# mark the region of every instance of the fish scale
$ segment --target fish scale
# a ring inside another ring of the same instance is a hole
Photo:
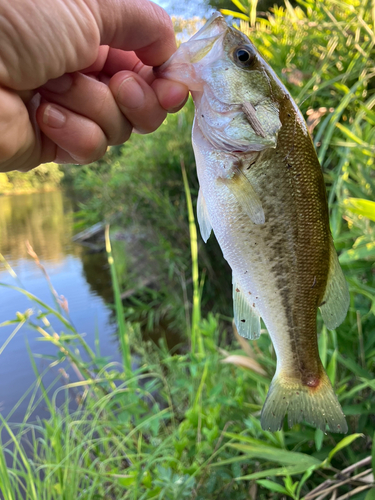
[[[347,425],[339,403],[319,358],[316,319],[318,306],[327,328],[334,329],[344,320],[349,304],[348,289],[338,261],[329,227],[328,207],[322,171],[303,117],[286,89],[246,36],[227,25],[221,14],[216,14],[191,40],[181,45],[171,59],[157,70],[159,76],[182,82],[191,88],[196,108],[196,116],[192,135],[200,189],[198,200],[198,217],[203,239],[207,240],[212,229],[233,272],[234,319],[239,333],[247,338],[256,339],[260,334],[260,316],[264,320],[273,343],[277,358],[277,368],[261,413],[262,428],[273,431],[281,429],[287,413],[289,426],[304,420],[324,431],[347,432]]]

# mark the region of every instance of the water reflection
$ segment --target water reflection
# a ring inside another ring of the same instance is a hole
[[[88,343],[93,347],[95,343],[95,332],[99,332],[101,355],[117,357],[117,342],[114,336],[114,326],[110,324],[111,312],[103,299],[111,300],[112,295],[105,254],[91,254],[84,248],[77,244],[72,243],[74,202],[62,192],[56,192],[0,197],[0,251],[12,267],[25,288],[52,306],[53,301],[44,277],[26,250],[25,241],[29,241],[45,267],[57,292],[67,298],[72,321],[79,332],[84,334]],[[32,352],[45,355],[56,355],[56,349],[48,343],[36,340],[38,335],[29,328],[23,327],[10,342],[0,356],[0,410],[5,417],[20,399],[35,378],[26,347],[26,338],[30,346]],[[23,312],[27,309],[34,306],[25,296],[14,290],[0,287],[0,324],[10,319],[14,319],[17,311]],[[0,261],[0,283],[16,284]],[[13,330],[13,325],[0,327],[0,349]],[[13,415],[11,421],[22,421],[27,403],[21,405]],[[44,358],[38,358],[37,363],[39,371],[43,369],[50,363]],[[59,374],[56,368],[48,376],[46,381],[47,385]],[[62,329],[62,325],[55,321],[51,322],[59,333]],[[43,408],[38,408],[38,414],[43,416]]]
[[[20,258],[28,258],[24,241],[29,240],[37,254],[50,261],[60,262],[67,253],[80,254],[80,247],[71,245],[73,202],[59,191],[44,193],[36,193],[27,195],[9,196],[0,197],[0,247],[2,254],[12,261],[16,261]]]

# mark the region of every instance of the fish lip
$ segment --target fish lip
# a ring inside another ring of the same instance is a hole
[[[165,63],[161,64],[163,65],[155,66],[153,68],[153,73],[155,77],[160,78],[162,73],[162,69]]]
[[[209,38],[215,35],[219,36],[223,34],[228,28],[228,26],[223,15],[219,12],[215,12],[199,31],[189,39],[194,40],[200,39]]]
[[[186,43],[190,43],[191,41],[202,40],[210,38],[220,38],[229,28],[224,18],[221,13],[215,11],[210,18],[198,32],[189,39]],[[161,65],[153,67],[153,73],[156,78],[162,78],[164,77],[168,79],[167,72],[168,68],[176,53],[180,50],[178,49],[166,62]]]

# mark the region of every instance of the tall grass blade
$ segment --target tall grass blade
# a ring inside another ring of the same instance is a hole
[[[181,167],[187,205],[189,226],[191,252],[192,268],[193,294],[192,325],[191,323],[191,349],[194,354],[197,348],[200,355],[204,355],[204,344],[199,325],[201,318],[201,305],[199,279],[198,254],[198,245],[197,232],[191,196],[190,190],[185,167],[183,159],[181,157]]]
[[[129,336],[124,317],[124,311],[121,298],[121,294],[117,277],[111,246],[109,232],[109,225],[106,225],[105,232],[105,238],[106,248],[111,274],[113,290],[114,290],[115,306],[116,316],[119,332],[122,356],[125,373],[128,379],[132,378],[131,356]]]

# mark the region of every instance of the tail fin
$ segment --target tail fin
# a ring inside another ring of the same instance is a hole
[[[261,425],[264,430],[269,430],[273,432],[282,428],[284,417],[288,413],[288,423],[289,427],[303,420],[322,430],[324,433],[327,424],[330,432],[343,433],[347,433],[348,427],[342,410],[326,373],[323,370],[318,387],[310,387],[302,384],[300,380],[296,379],[286,379],[280,374],[276,374],[271,383],[261,414]]]

